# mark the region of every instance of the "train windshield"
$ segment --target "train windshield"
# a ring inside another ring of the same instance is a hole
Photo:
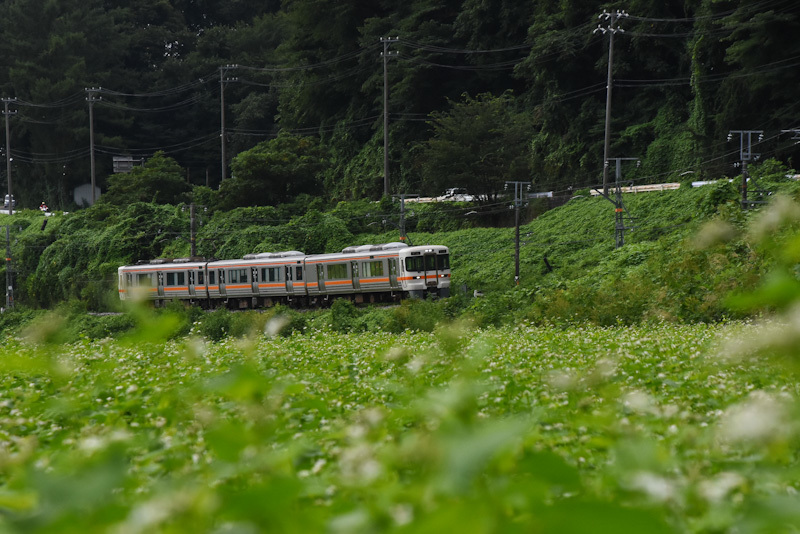
[[[422,256],[415,256],[411,257],[407,257],[405,260],[405,265],[406,271],[411,272],[419,272],[424,271],[424,265]]]
[[[446,270],[450,270],[449,254],[427,254],[423,256],[417,256],[407,257],[405,260],[406,271],[413,272],[420,272],[425,271],[430,272]]]

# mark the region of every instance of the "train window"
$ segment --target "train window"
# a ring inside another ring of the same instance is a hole
[[[184,285],[185,283],[185,273],[183,272],[178,272],[180,273],[176,273],[176,279],[177,285]]]
[[[225,271],[223,270],[219,270],[219,283],[221,284],[225,283]]]
[[[371,277],[382,276],[384,273],[384,267],[383,262],[379,260],[380,261],[376,261],[364,262],[362,265],[362,273],[364,277]]]
[[[215,284],[215,271],[209,271],[208,274],[209,284]]]
[[[432,255],[426,255],[424,256],[425,262],[425,267],[426,271],[435,271],[436,269],[436,256]]]
[[[327,266],[327,278],[331,280],[340,279],[344,279],[348,278],[347,273],[347,266],[343,263],[338,264],[331,264]]]
[[[436,257],[437,259],[437,268],[440,270],[450,270],[449,254],[440,254]]]
[[[405,260],[405,267],[406,271],[413,272],[417,272],[424,271],[423,259],[420,255],[416,257],[407,257]]]
[[[298,280],[303,280],[303,267],[301,266],[296,266],[296,275],[295,279]]]
[[[126,273],[125,276],[125,284],[128,288],[129,287],[133,285],[133,275],[130,273]]]
[[[261,272],[261,276],[262,280],[272,282],[281,282],[280,272],[281,274],[281,267],[269,267],[267,268],[262,268]]]
[[[204,272],[201,270],[200,269],[197,273],[197,284],[201,285],[204,284]]]
[[[228,271],[228,283],[244,283],[248,282],[247,269],[232,269]]]
[[[195,284],[194,277],[194,271],[190,271],[186,274],[188,274],[188,283],[190,286]]]
[[[166,285],[168,286],[172,286],[176,285],[175,282],[175,273],[172,272],[168,272],[166,278]]]

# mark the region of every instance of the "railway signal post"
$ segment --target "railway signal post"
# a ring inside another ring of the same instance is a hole
[[[606,170],[611,160],[615,161],[616,172],[615,173],[615,191],[613,200],[605,191],[605,186],[603,189],[595,188],[598,193],[608,200],[614,205],[615,213],[615,248],[621,248],[624,244],[624,232],[634,227],[625,225],[625,217],[627,213],[628,219],[632,219],[625,206],[622,199],[621,165],[623,161],[637,161],[637,167],[640,163],[640,158],[626,158],[621,157],[617,158],[609,158],[605,164]]]
[[[747,165],[750,160],[757,160],[761,154],[752,154],[753,135],[757,134],[759,143],[763,138],[763,130],[731,130],[728,135],[728,141],[732,140],[734,135],[738,133],[740,148],[739,152],[740,158],[740,164],[742,168],[742,198],[741,203],[742,209],[746,210],[753,204],[763,202],[748,200],[748,186],[749,174]]]

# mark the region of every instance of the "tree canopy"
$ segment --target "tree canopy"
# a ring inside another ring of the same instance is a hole
[[[285,202],[301,194],[310,194],[318,192],[321,184],[320,173],[324,166],[324,155],[315,138],[285,134],[269,141],[265,141],[248,150],[239,153],[233,160],[231,165],[233,176],[220,184],[220,196],[223,207],[274,205]]]
[[[176,204],[187,201],[191,188],[182,174],[182,170],[175,160],[167,156],[162,152],[158,152],[142,166],[133,167],[130,173],[122,173],[111,175],[108,180],[108,191],[100,198],[103,202],[111,204],[122,205],[138,202],[149,202],[157,204]]]
[[[433,135],[423,146],[418,163],[424,182],[432,194],[442,190],[450,184],[468,188],[471,193],[487,199],[503,189],[505,181],[529,181],[531,176],[529,151],[532,120],[528,115],[515,111],[512,94],[507,92],[497,98],[485,93],[473,98],[466,94],[461,102],[451,104],[450,111],[432,113]]]
[[[439,123],[462,112],[451,103],[475,106],[498,99],[528,122],[502,125],[514,132],[514,154],[526,143],[527,162],[512,165],[543,189],[567,189],[596,183],[603,170],[604,119],[609,36],[595,29],[609,24],[600,16],[609,5],[598,0],[544,1],[520,4],[503,0],[413,0],[405,3],[305,0],[187,2],[183,0],[83,1],[13,0],[0,4],[0,50],[9,67],[0,72],[0,86],[13,114],[8,116],[15,191],[22,206],[38,204],[44,197],[53,208],[70,206],[73,187],[87,183],[94,152],[99,186],[109,189],[112,155],[129,154],[146,158],[159,151],[174,159],[192,185],[220,186],[223,166],[233,166],[237,155],[276,138],[281,131],[313,139],[328,154],[313,192],[332,200],[364,195],[375,198],[382,193],[384,80],[388,89],[388,153],[391,193],[410,193],[461,185],[469,172],[434,174],[419,155],[443,159],[430,150],[481,138],[484,121],[465,121],[460,128],[447,130]],[[617,23],[615,39],[611,112],[611,156],[643,158],[639,181],[659,182],[687,171],[727,174],[738,157],[737,148],[724,142],[729,130],[765,130],[765,138],[753,152],[794,164],[800,150],[786,131],[798,127],[796,56],[800,56],[800,4],[786,0],[711,0],[651,2],[633,0]],[[224,128],[227,159],[222,163],[220,136]],[[282,198],[304,186],[275,193]]]

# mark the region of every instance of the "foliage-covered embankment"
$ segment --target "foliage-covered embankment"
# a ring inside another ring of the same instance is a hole
[[[604,198],[581,193],[561,207],[547,211],[521,226],[519,287],[514,285],[514,227],[477,227],[483,220],[481,205],[415,205],[406,210],[406,226],[413,244],[446,244],[452,251],[452,298],[429,309],[438,318],[467,316],[483,326],[525,320],[539,324],[592,323],[603,325],[649,321],[715,321],[743,313],[728,306],[725,299],[732,291],[753,288],[771,263],[771,250],[751,228],[774,211],[769,205],[742,212],[735,184],[725,180],[695,189],[686,184],[677,190],[623,195],[630,219],[623,248],[614,248],[614,206]],[[121,311],[116,293],[116,267],[142,259],[189,256],[190,226],[188,208],[135,202],[123,207],[100,205],[76,213],[49,217],[43,228],[41,214],[26,211],[14,216],[12,250],[15,272],[14,283],[17,303],[33,307],[52,307],[68,301],[92,311]],[[347,245],[398,241],[399,203],[390,201],[341,203],[329,209],[317,199],[305,197],[289,205],[209,212],[199,211],[196,241],[199,255],[231,259],[248,253],[294,249],[310,253],[337,251]],[[409,320],[395,320],[400,311],[347,309],[353,330],[361,331],[408,326]],[[797,183],[786,179],[782,172],[761,177],[760,186],[790,199],[796,195]],[[706,243],[708,234],[701,228],[710,221],[728,228],[725,241]],[[485,295],[474,299],[473,290]]]
[[[614,249],[614,205],[602,198],[577,197],[561,208],[550,210],[521,228],[520,265],[521,285],[514,287],[514,229],[496,231],[468,230],[434,236],[453,250],[454,283],[482,290],[485,296],[469,305],[480,322],[499,324],[510,319],[525,319],[540,323],[582,323],[586,321],[604,325],[652,320],[685,322],[712,321],[738,316],[743,310],[733,310],[726,301],[731,292],[751,290],[762,280],[783,240],[791,240],[796,222],[788,219],[789,226],[766,241],[758,229],[784,208],[766,205],[757,210],[741,211],[735,186],[727,181],[699,188],[682,187],[674,191],[624,195],[624,202],[633,219],[624,234],[625,246]],[[771,200],[796,198],[797,183],[763,183],[777,194]],[[722,227],[725,235],[714,235]]]

